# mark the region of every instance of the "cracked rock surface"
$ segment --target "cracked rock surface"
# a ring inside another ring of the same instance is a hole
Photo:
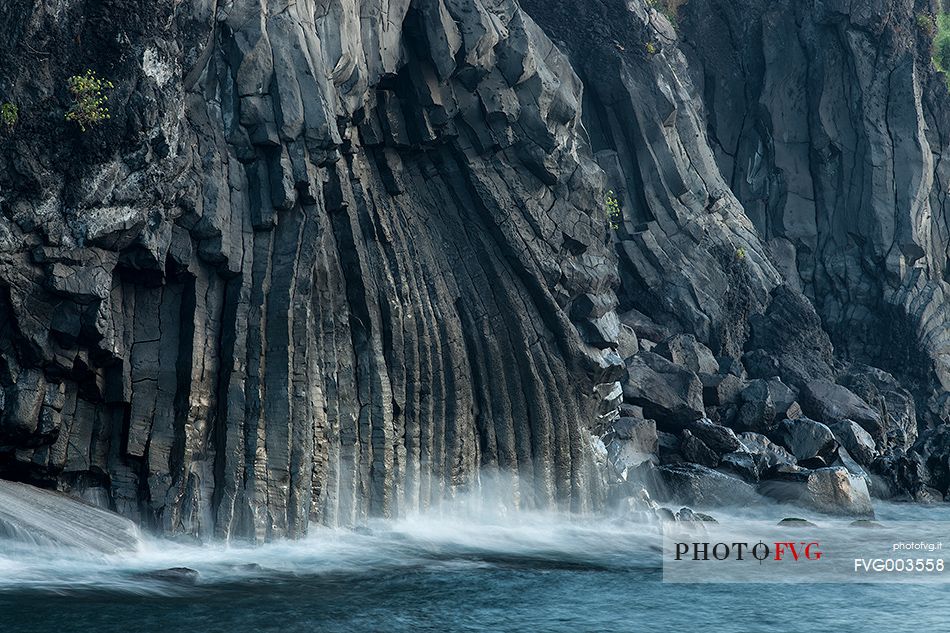
[[[940,157],[950,142],[947,92],[906,2],[688,1],[676,28],[645,0],[320,0],[231,2],[222,0],[15,2],[0,29],[0,100],[18,104],[20,120],[0,131],[0,476],[92,498],[152,529],[198,536],[263,539],[304,534],[310,522],[341,525],[423,509],[505,474],[505,500],[520,508],[602,509],[635,469],[651,469],[695,499],[725,500],[731,486],[750,499],[760,480],[797,478],[814,508],[869,507],[838,483],[884,496],[936,499],[947,493],[945,424],[950,423],[950,330],[947,323],[948,169]],[[65,79],[89,68],[112,81],[109,120],[84,133],[63,118],[70,101]],[[782,438],[801,438],[805,426],[829,430],[821,451],[784,451]],[[848,472],[829,428],[843,435],[869,473]],[[605,192],[615,192],[622,215],[606,216]]]

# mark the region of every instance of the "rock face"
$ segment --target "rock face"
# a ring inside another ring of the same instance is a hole
[[[947,255],[950,250],[950,164],[938,159],[950,144],[950,101],[909,2],[691,0],[680,8],[677,29],[647,0],[360,0],[218,3],[201,0],[16,2],[0,27],[0,100],[19,105],[19,121],[0,130],[0,476],[81,494],[157,530],[206,536],[266,538],[303,534],[312,521],[335,525],[420,509],[477,487],[483,474],[503,469],[513,477],[506,503],[580,511],[601,507],[619,472],[597,466],[590,437],[614,446],[603,463],[642,465],[691,458],[751,478],[819,472],[821,464],[783,462],[763,448],[744,451],[730,430],[771,435],[804,462],[824,454],[805,455],[795,435],[775,431],[804,415],[830,426],[849,420],[868,430],[881,453],[870,466],[889,494],[947,494],[943,424],[950,420]],[[112,81],[111,118],[84,134],[65,119],[68,77],[89,68]],[[665,464],[670,482],[739,480],[687,464]],[[818,475],[812,494],[859,507]],[[633,405],[644,423],[615,423]]]
[[[566,58],[514,1],[380,2],[221,3],[153,1],[130,4],[79,2],[65,10],[46,3],[19,3],[0,33],[2,93],[20,101],[21,121],[3,133],[0,238],[0,382],[6,395],[0,437],[2,474],[71,489],[102,487],[117,510],[164,531],[261,538],[302,534],[311,520],[335,525],[422,508],[474,485],[482,468],[502,469],[514,475],[511,503],[583,511],[601,498],[586,438],[602,403],[596,386],[618,379],[615,265],[605,242],[602,174],[584,148],[581,114],[582,85]],[[84,134],[63,119],[66,77],[87,67],[114,82],[110,121]]]

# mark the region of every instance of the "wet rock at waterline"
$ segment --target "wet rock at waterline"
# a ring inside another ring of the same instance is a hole
[[[780,502],[799,504],[824,513],[849,516],[873,516],[874,512],[865,478],[850,474],[845,468],[820,468],[815,470],[788,474],[760,483],[755,490]]]
[[[661,466],[657,469],[665,489],[658,492],[657,498],[661,500],[670,500],[702,507],[727,506],[753,504],[760,501],[754,487],[737,477],[694,463],[680,463]]]
[[[112,553],[135,549],[139,543],[139,530],[131,521],[116,514],[63,494],[37,488],[24,484],[0,480],[0,541],[4,538],[19,542],[54,547],[73,548],[93,552]]]
[[[138,573],[137,578],[152,580],[156,580],[168,583],[189,585],[197,582],[199,578],[199,573],[194,569],[183,567],[177,567],[165,569]]]

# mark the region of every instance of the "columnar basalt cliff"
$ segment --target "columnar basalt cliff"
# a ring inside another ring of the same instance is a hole
[[[634,481],[662,481],[662,495],[691,490],[696,504],[715,498],[716,487],[789,498],[828,511],[865,512],[858,485],[869,481],[875,495],[939,499],[950,487],[946,275],[948,250],[946,86],[929,64],[928,39],[915,26],[925,3],[878,0],[856,9],[846,3],[691,0],[679,9],[676,29],[657,4],[638,0],[313,0],[266,2],[77,0],[73,2],[12,2],[0,33],[0,101],[17,103],[20,118],[0,132],[0,477],[72,491],[161,531],[262,539],[303,533],[310,522],[340,525],[426,508],[505,472],[508,500],[517,507],[588,511],[630,494]],[[88,68],[113,81],[109,120],[84,133],[65,119],[67,78]],[[615,191],[623,217],[606,217],[606,192]]]

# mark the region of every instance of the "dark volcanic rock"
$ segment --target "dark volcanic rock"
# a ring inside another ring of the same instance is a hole
[[[697,437],[713,450],[720,454],[732,452],[738,450],[741,445],[734,432],[728,428],[714,423],[706,419],[702,419],[694,422],[689,425],[689,430]]]
[[[656,420],[662,428],[683,428],[690,422],[704,417],[704,410],[702,402],[702,386],[697,376],[692,372],[652,352],[642,352],[626,360],[628,377],[624,387],[624,399],[643,408],[645,416]]]
[[[900,450],[906,450],[912,446],[918,435],[918,423],[914,398],[891,374],[875,368],[862,365],[854,365],[838,379],[839,384],[846,387],[882,414],[882,419],[885,429],[885,448],[895,447]]]
[[[829,427],[837,439],[847,450],[850,454],[862,464],[870,464],[877,454],[877,448],[871,435],[856,423],[849,420],[831,423]]]
[[[817,457],[823,459],[826,465],[833,454],[838,445],[837,441],[832,431],[825,425],[807,418],[801,418],[793,420],[783,420],[778,426],[771,437],[777,442],[789,450],[799,461]]]
[[[609,458],[614,465],[617,472],[622,474],[624,470],[636,468],[645,463],[656,463],[658,453],[658,441],[655,421],[635,418],[619,418],[611,426],[604,438]]]
[[[700,377],[703,387],[703,401],[706,406],[720,406],[730,404],[736,401],[744,386],[744,382],[737,376],[730,374],[702,374]]]
[[[920,379],[924,399],[949,387],[948,331],[947,232],[948,205],[945,198],[950,172],[938,159],[950,142],[950,104],[944,78],[932,66],[932,32],[919,24],[936,5],[882,0],[870,2],[800,2],[796,0],[691,0],[680,9],[678,25],[708,117],[711,143],[718,163],[792,289],[803,291],[811,300],[838,352],[904,377],[906,389]],[[790,376],[832,379],[807,363],[828,363],[828,347],[794,319],[782,319],[791,329],[767,332],[762,347],[803,345],[799,354],[771,353]]]
[[[785,503],[796,503],[828,514],[873,517],[874,513],[867,487],[864,478],[849,474],[845,468],[821,468],[816,470],[789,475],[780,479],[770,479],[759,484],[756,491]]]
[[[695,436],[688,430],[684,430],[680,433],[679,440],[679,452],[686,461],[710,467],[718,466],[719,460],[718,454],[699,438]]]
[[[768,308],[764,314],[751,316],[749,320],[751,331],[746,347],[754,351],[744,355],[743,360],[751,376],[758,378],[769,378],[777,375],[786,383],[799,387],[815,377],[832,377],[833,370],[832,346],[811,303],[786,285],[781,285],[773,291]]]
[[[195,584],[198,580],[200,573],[193,569],[184,567],[175,567],[166,569],[140,573],[136,575],[140,578],[180,584]]]
[[[0,379],[5,398],[0,426],[0,475],[52,480],[64,488],[85,477],[103,479],[118,511],[162,531],[262,539],[304,534],[309,523],[346,524],[423,508],[478,481],[481,468],[510,472],[521,505],[580,510],[599,506],[604,498],[587,439],[623,370],[617,353],[617,267],[606,241],[603,174],[586,148],[581,116],[582,84],[566,57],[514,0],[392,3],[374,9],[346,0],[325,11],[308,2],[272,6],[169,0],[136,0],[125,3],[76,2],[51,12],[42,2],[7,5],[0,31],[1,100],[19,104],[19,122],[0,131]],[[88,68],[111,81],[110,119],[84,133],[66,119],[68,76]]]
[[[891,495],[920,496],[942,484],[943,434],[929,435],[908,455],[916,435],[944,424],[950,414],[949,187],[950,97],[931,61],[932,43],[916,24],[924,3],[901,1],[691,0],[680,7],[676,28],[647,0],[440,0],[387,3],[212,3],[196,0],[8,2],[0,28],[0,99],[19,105],[19,121],[0,130],[0,475],[81,493],[96,489],[122,514],[158,530],[208,537],[276,538],[303,534],[312,522],[334,525],[425,509],[501,470],[511,477],[512,504],[580,511],[603,506],[607,486],[593,447],[624,403],[676,434],[706,415],[739,431],[772,432],[782,420],[806,415],[829,424],[851,419],[870,432],[882,454],[871,469]],[[88,68],[111,80],[109,119],[83,133],[67,118],[69,77]],[[660,461],[681,459],[677,437],[657,437]],[[731,446],[691,429],[689,434],[717,455]],[[748,377],[761,380],[737,396]]]
[[[685,367],[697,374],[716,374],[719,370],[719,364],[712,352],[709,348],[696,340],[695,336],[688,334],[678,334],[661,341],[652,351],[662,356],[674,363]]]
[[[660,500],[671,500],[697,506],[719,506],[740,505],[757,502],[759,499],[752,486],[736,477],[695,464],[682,463],[662,466],[658,468],[659,475],[666,486],[666,493]]]
[[[796,461],[795,456],[790,453],[784,448],[774,443],[766,436],[759,434],[746,432],[742,433],[737,436],[740,441],[742,446],[742,450],[753,454],[764,460],[765,467],[772,467],[780,465],[794,465]]]
[[[950,492],[950,422],[924,433],[918,440],[913,449],[913,457],[921,466],[923,484],[937,490],[945,496]]]
[[[826,380],[815,380],[806,384],[800,395],[802,408],[805,414],[819,421],[829,424],[848,419],[856,422],[874,437],[880,439],[884,437],[884,428],[880,413],[845,387],[838,385]]]
[[[746,480],[754,483],[758,481],[763,470],[761,463],[761,457],[745,451],[737,451],[722,456],[719,465],[720,470],[731,472]]]
[[[660,431],[658,434],[658,452],[661,464],[675,463],[684,461],[684,458],[679,451],[680,445],[679,438],[673,434]]]
[[[757,379],[750,382],[740,394],[737,409],[734,415],[728,420],[728,424],[737,431],[767,433],[774,429],[777,423],[791,415],[800,414],[794,393],[785,385],[776,379]]]

